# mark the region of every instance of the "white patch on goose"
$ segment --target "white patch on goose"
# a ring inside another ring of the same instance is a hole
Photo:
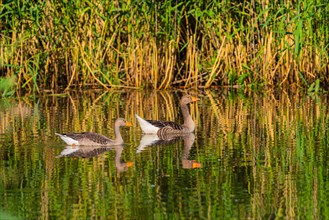
[[[146,120],[142,118],[136,114],[135,115],[135,116],[139,122],[141,128],[143,132],[143,133],[148,134],[156,134],[158,132],[159,128],[153,125]]]
[[[67,145],[79,145],[79,142],[78,141],[71,138],[65,135],[60,134],[56,133],[54,134],[58,135]]]

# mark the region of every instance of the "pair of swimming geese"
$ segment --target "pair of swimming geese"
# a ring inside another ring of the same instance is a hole
[[[135,115],[144,134],[156,134],[160,137],[164,135],[168,135],[173,134],[177,135],[182,134],[187,134],[195,131],[195,125],[189,112],[188,106],[187,105],[192,102],[198,101],[199,99],[190,95],[184,95],[180,101],[180,106],[182,111],[184,123],[181,125],[174,122],[166,121],[150,120],[146,120],[137,115]],[[112,140],[100,134],[91,132],[76,133],[72,133],[60,134],[56,133],[66,144],[71,145],[100,145],[105,146],[122,145],[124,142],[120,132],[120,127],[125,126],[131,127],[132,125],[131,123],[122,118],[118,118],[115,122],[114,128],[115,134],[115,138],[116,139]]]

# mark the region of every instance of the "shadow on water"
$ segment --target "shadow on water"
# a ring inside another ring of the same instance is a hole
[[[178,137],[154,137],[142,134],[134,115],[149,119],[183,122],[178,102],[184,92],[105,92],[100,91],[86,92],[73,92],[61,95],[41,96],[33,100],[27,99],[0,99],[0,193],[1,197],[0,208],[8,216],[16,216],[22,219],[53,219],[62,218],[79,219],[215,219],[312,218],[325,219],[329,218],[328,206],[329,144],[329,124],[328,95],[308,96],[301,93],[270,92],[262,94],[247,94],[228,91],[207,90],[199,93],[191,92],[201,100],[189,105],[191,115],[196,124],[195,134]],[[133,122],[133,127],[120,130],[125,141],[124,146],[108,148],[66,147],[54,133],[93,131],[109,137],[114,137],[113,123],[119,116]]]

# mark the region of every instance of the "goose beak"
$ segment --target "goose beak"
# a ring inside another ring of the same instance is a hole
[[[126,163],[126,165],[128,168],[132,166],[133,166],[133,162],[130,161]]]
[[[202,164],[194,160],[184,160],[183,158],[182,163],[182,167],[185,169],[190,169],[201,168],[202,166]]]
[[[195,168],[201,168],[202,167],[201,163],[194,161],[192,162],[192,166],[193,170]]]
[[[193,97],[192,95],[191,99],[193,103],[194,102],[200,100],[198,97]]]
[[[132,125],[132,123],[127,121],[126,124],[127,127],[131,127]]]

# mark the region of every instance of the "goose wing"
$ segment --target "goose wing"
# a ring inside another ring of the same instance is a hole
[[[145,134],[157,134],[159,130],[168,130],[166,131],[170,133],[175,132],[180,132],[185,129],[184,128],[183,126],[178,124],[174,122],[169,121],[151,120],[146,120],[135,114],[136,117],[139,123],[141,128]]]
[[[81,133],[71,133],[61,134],[64,136],[68,137],[72,139],[80,142],[80,141],[85,143],[88,142],[93,142],[98,144],[105,145],[113,141],[105,136],[97,133],[91,132],[83,132]]]
[[[169,127],[174,130],[182,130],[184,129],[183,126],[174,122],[169,121],[165,121],[151,120],[147,120],[149,123],[161,129],[161,128],[168,127]]]
[[[85,138],[93,142],[100,144],[105,145],[112,142],[114,141],[105,136],[97,133],[89,132],[85,132],[84,134],[84,138]]]

